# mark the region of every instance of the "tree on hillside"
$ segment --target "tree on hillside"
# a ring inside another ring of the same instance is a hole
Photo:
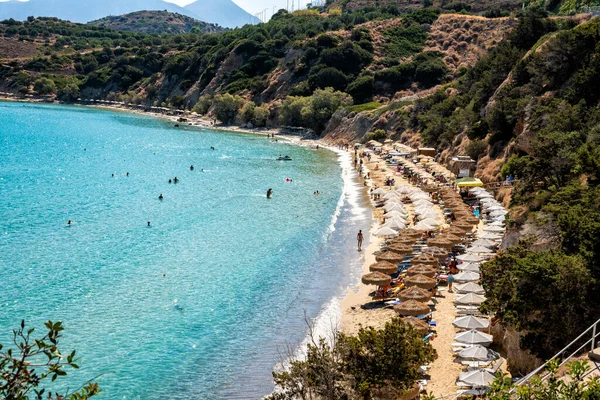
[[[50,400],[86,400],[100,393],[97,383],[87,383],[79,392],[62,394],[47,391],[42,385],[48,378],[53,382],[58,378],[67,375],[66,368],[79,368],[76,362],[74,351],[67,355],[63,355],[58,347],[64,329],[61,322],[46,321],[45,326],[48,330],[46,334],[38,338],[33,338],[34,328],[27,329],[23,320],[20,327],[13,331],[13,346],[9,347],[0,346],[0,398],[7,400],[27,400],[32,399],[41,400],[42,398]]]
[[[45,78],[41,77],[43,78],[38,78],[34,83],[34,90],[40,94],[43,95],[51,94],[56,92],[56,87],[55,83],[51,79]]]
[[[227,94],[216,96],[214,100],[214,112],[217,119],[223,123],[228,124],[234,121],[240,109],[244,103],[244,101],[240,96]]]

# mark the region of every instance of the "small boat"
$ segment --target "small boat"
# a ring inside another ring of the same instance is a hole
[[[281,157],[281,156],[276,159],[279,161],[292,161],[292,158],[286,155],[287,156]]]

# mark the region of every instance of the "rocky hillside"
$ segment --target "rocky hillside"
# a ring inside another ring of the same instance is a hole
[[[463,11],[477,13],[488,12],[493,9],[508,12],[516,10],[522,7],[522,2],[514,0],[471,0],[457,1],[435,0],[379,0],[375,1],[371,0],[334,0],[329,2],[328,8],[332,9],[351,10],[374,6],[381,7],[393,6],[404,11],[409,11],[414,9],[429,8],[439,8],[443,10],[454,11],[458,12]]]
[[[203,22],[193,18],[183,15],[166,11],[139,11],[119,16],[110,16],[87,23],[91,26],[101,27],[113,30],[123,31],[138,32],[150,34],[172,34],[195,33],[213,33],[225,31],[224,29],[216,25]]]

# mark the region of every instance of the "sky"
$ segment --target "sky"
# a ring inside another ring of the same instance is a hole
[[[267,17],[270,18],[273,11],[273,7],[275,7],[275,12],[282,8],[287,8],[288,0],[233,0],[234,2],[247,11],[252,14],[256,14],[268,8]],[[195,0],[165,0],[182,6],[192,3]],[[294,0],[295,10],[299,1],[303,8],[306,8],[306,3],[310,0]],[[290,8],[293,0],[289,0]]]

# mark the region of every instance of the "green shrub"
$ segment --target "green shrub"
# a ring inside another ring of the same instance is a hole
[[[42,78],[35,79],[34,86],[34,90],[39,93],[39,94],[44,95],[55,93],[57,89],[55,84],[53,80],[46,78]]]
[[[197,104],[193,107],[192,111],[203,115],[207,113],[212,105],[213,99],[211,96],[206,95],[199,97]]]
[[[240,97],[235,95],[227,94],[222,95],[217,95],[214,100],[214,112],[217,119],[223,123],[228,124],[234,121],[240,109],[244,103],[244,100]]]
[[[364,76],[360,76],[353,82],[348,85],[346,92],[352,96],[355,103],[362,103],[371,99],[373,95],[374,87],[374,77],[369,75]]]
[[[371,111],[379,108],[383,105],[380,103],[376,102],[372,101],[374,102],[365,103],[351,106],[347,107],[348,110],[352,112],[358,113],[366,111]]]

